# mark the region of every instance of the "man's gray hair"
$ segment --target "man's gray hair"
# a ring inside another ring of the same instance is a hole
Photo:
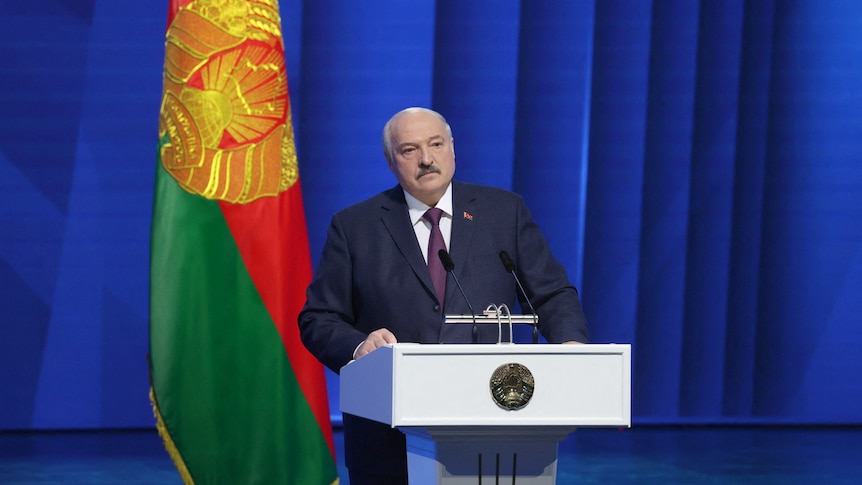
[[[394,121],[403,114],[424,112],[433,115],[441,120],[445,125],[447,131],[447,135],[450,140],[452,139],[452,131],[450,126],[444,117],[439,113],[431,109],[420,107],[409,107],[398,112],[391,117],[384,126],[382,134],[382,139],[384,151],[387,156],[392,160],[392,152],[391,127]]]

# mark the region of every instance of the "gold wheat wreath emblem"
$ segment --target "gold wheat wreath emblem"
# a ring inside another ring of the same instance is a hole
[[[185,190],[210,198],[236,203],[246,203],[261,197],[274,196],[289,188],[299,178],[294,144],[277,0],[196,0],[179,9],[167,32],[163,95],[160,117],[161,160],[164,167]]]
[[[534,393],[535,385],[533,374],[525,365],[518,363],[505,363],[496,368],[491,377],[489,387],[494,402],[500,407],[507,410],[519,410],[526,406],[530,401]]]

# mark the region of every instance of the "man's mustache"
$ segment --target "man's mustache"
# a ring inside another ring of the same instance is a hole
[[[440,173],[440,169],[435,165],[424,166],[420,167],[416,174],[415,178],[418,179],[427,174],[432,173]]]

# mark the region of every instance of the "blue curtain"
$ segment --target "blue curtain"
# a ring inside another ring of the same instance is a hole
[[[390,114],[410,105],[430,106],[444,114],[454,129],[458,179],[504,187],[521,193],[582,295],[594,342],[632,343],[634,423],[862,423],[862,137],[862,3],[854,0],[620,0],[526,1],[505,0],[325,1],[281,0],[291,98],[311,245],[316,264],[332,213],[396,184],[383,159],[379,132]],[[147,249],[166,7],[143,1],[53,0],[49,9],[25,2],[0,2],[0,192],[0,429],[147,426],[153,421],[146,401]],[[331,374],[333,411],[337,411],[337,379]]]
[[[854,2],[685,1],[468,2],[440,1],[408,6],[396,1],[359,9],[351,2],[329,2],[327,8],[304,6],[300,151],[313,248],[320,248],[331,212],[394,183],[380,155],[379,130],[390,113],[413,104],[430,106],[445,114],[454,128],[459,178],[513,189],[523,195],[581,291],[595,341],[634,344],[634,414],[642,422],[859,422],[862,416],[853,402],[862,402],[861,300],[862,252],[862,74],[862,6]]]

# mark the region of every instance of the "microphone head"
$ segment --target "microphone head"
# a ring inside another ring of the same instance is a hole
[[[504,250],[499,253],[499,256],[507,272],[515,272],[515,265],[510,257],[507,252]]]
[[[446,272],[452,272],[454,269],[454,263],[451,257],[445,249],[441,249],[438,251],[438,255]]]

